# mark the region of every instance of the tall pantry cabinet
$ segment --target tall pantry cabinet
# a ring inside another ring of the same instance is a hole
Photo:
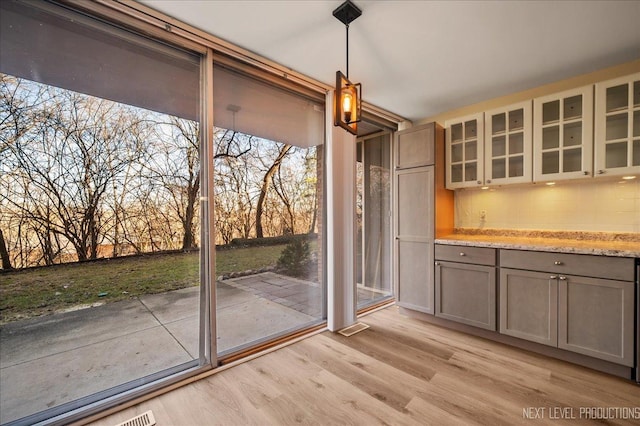
[[[395,239],[394,264],[397,301],[399,306],[426,313],[433,314],[435,310],[434,263],[434,239],[438,236],[451,233],[453,228],[453,192],[445,190],[444,155],[444,129],[435,122],[396,132],[394,152],[394,235]]]

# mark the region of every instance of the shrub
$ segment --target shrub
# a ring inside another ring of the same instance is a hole
[[[302,275],[306,266],[310,260],[310,250],[308,242],[303,239],[295,239],[288,244],[283,250],[277,264],[278,268],[288,275],[298,277]]]

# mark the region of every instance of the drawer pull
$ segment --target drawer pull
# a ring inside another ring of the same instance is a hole
[[[560,275],[559,280],[564,281],[568,280],[567,279],[567,277],[565,276],[561,276]]]
[[[563,262],[561,261],[556,261],[555,260],[554,265],[563,265]]]
[[[458,255],[462,256],[466,256],[467,255],[463,252],[459,252],[461,253]]]
[[[556,275],[551,275],[549,278],[549,279],[554,280],[558,278]]]
[[[435,264],[437,266],[441,265],[440,264],[440,262],[436,261]]]

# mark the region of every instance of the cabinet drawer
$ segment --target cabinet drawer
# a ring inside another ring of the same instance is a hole
[[[496,264],[496,249],[491,248],[475,247],[452,245],[435,244],[435,259],[440,260],[457,262],[475,264],[493,266]]]
[[[561,274],[569,274],[590,277],[606,278],[624,281],[634,281],[634,259],[630,258],[600,256],[594,255],[583,255],[559,253],[502,249],[500,253],[500,266],[505,268],[522,269]]]

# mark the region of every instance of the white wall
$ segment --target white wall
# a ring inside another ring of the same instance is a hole
[[[522,186],[510,186],[485,190],[478,189],[455,191],[455,226],[466,228],[491,228],[533,230],[566,230],[632,232],[640,232],[640,178],[631,181],[615,180],[602,181],[595,179],[587,179],[577,182],[559,182],[553,186],[542,184]],[[486,211],[485,220],[481,219],[481,211]]]

